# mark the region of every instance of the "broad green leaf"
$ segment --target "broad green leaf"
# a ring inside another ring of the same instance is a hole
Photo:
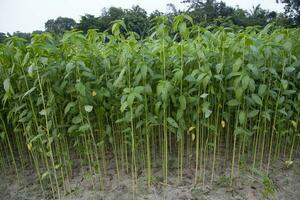
[[[249,88],[251,92],[254,92],[255,90],[255,82],[251,77],[249,80]]]
[[[66,71],[68,72],[72,71],[73,68],[74,70],[75,66],[72,62],[71,62],[67,64],[66,67]]]
[[[86,123],[86,124],[83,125],[79,127],[79,131],[82,132],[84,132],[90,129],[90,125]]]
[[[179,97],[180,109],[185,110],[186,108],[186,100],[185,96],[182,95]]]
[[[204,115],[205,113],[205,118],[209,118],[212,113],[212,111],[208,109],[209,110],[205,110]]]
[[[127,98],[127,103],[130,108],[132,105],[133,105],[135,97],[136,97],[136,93],[132,92],[134,93],[130,93]]]
[[[240,111],[239,116],[239,122],[242,126],[246,121],[246,117],[247,117],[245,112],[244,111]]]
[[[89,105],[85,105],[84,108],[86,112],[91,112],[93,110],[93,106]]]
[[[180,128],[179,127],[177,123],[173,118],[169,117],[168,116],[167,121],[171,126],[172,126],[176,128]]]
[[[124,67],[121,71],[118,77],[113,84],[113,86],[118,87],[119,87],[121,82],[123,79],[126,69],[126,67]]]
[[[8,92],[10,91],[11,84],[10,83],[10,79],[8,78],[3,81],[3,86],[5,91]]]
[[[218,63],[216,66],[216,70],[218,74],[222,71],[223,67],[223,63]]]
[[[84,84],[80,82],[79,82],[75,84],[75,89],[76,87],[77,93],[78,91],[80,95],[85,96],[86,96],[86,88]]]
[[[296,70],[295,67],[289,66],[291,67],[287,67],[286,70],[285,68],[286,72],[290,73]]]
[[[121,112],[124,112],[127,107],[128,107],[128,103],[126,101],[121,104],[121,109],[120,107]]]
[[[239,87],[235,89],[235,96],[238,101],[241,101],[242,100],[243,92],[243,88],[241,87]]]
[[[246,90],[248,88],[250,81],[250,79],[248,75],[247,75],[243,77],[242,80],[242,86],[243,90]]]
[[[242,65],[242,61],[239,57],[233,65],[233,72],[238,72],[240,68]]]
[[[200,98],[206,98],[208,95],[208,93],[202,93],[204,94],[200,95]]]
[[[230,100],[227,102],[228,107],[229,106],[238,106],[240,103],[238,100],[234,99]]]
[[[263,97],[267,89],[267,85],[263,84],[261,84],[260,86],[259,84],[258,95],[262,97]]]
[[[47,113],[48,112],[44,109],[40,111],[39,114],[45,116]]]
[[[258,115],[259,111],[260,110],[253,110],[251,111],[247,114],[248,118],[252,118]]]
[[[79,124],[81,121],[81,116],[79,115],[72,118],[72,123],[75,124]]]
[[[251,96],[255,103],[261,106],[262,106],[262,101],[260,97],[256,94],[252,94]]]
[[[28,69],[28,73],[31,78],[33,76],[34,66],[35,65],[30,65]]]
[[[76,102],[69,102],[65,108],[64,110],[64,114],[67,114],[71,108],[75,106],[76,104]]]
[[[287,80],[283,80],[282,78],[281,82],[283,89],[286,90],[288,86],[288,81]]]

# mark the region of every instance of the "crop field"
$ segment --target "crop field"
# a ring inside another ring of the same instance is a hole
[[[213,197],[213,188],[225,186],[223,199],[300,199],[300,148],[300,29],[287,29],[268,25],[262,29],[250,27],[238,31],[231,28],[217,27],[203,27],[193,24],[192,18],[180,14],[170,25],[165,17],[158,17],[151,35],[141,39],[136,33],[127,31],[123,21],[116,21],[112,26],[111,33],[90,30],[85,34],[75,30],[67,32],[59,39],[49,33],[35,34],[29,43],[19,37],[12,37],[4,44],[0,44],[0,161],[1,178],[9,185],[2,187],[3,199],[85,199],[221,199],[222,195]],[[14,195],[4,192],[16,185],[28,188]],[[257,190],[255,194],[250,191],[239,194],[238,189],[247,187],[251,190]],[[280,182],[284,177],[289,178],[287,182]],[[288,184],[290,191],[284,190]],[[26,192],[27,198],[20,196]]]

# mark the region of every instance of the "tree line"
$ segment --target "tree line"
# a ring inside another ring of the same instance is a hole
[[[260,5],[255,6],[251,9],[247,10],[237,7],[233,7],[226,5],[223,1],[209,0],[183,0],[182,3],[187,5],[187,10],[178,10],[174,4],[167,4],[168,12],[164,13],[156,10],[149,14],[144,9],[139,6],[134,6],[130,9],[126,9],[115,7],[105,8],[99,16],[88,14],[82,15],[78,23],[73,18],[63,17],[59,17],[56,19],[49,19],[45,24],[45,31],[59,36],[65,32],[74,29],[82,30],[85,34],[90,29],[96,29],[101,32],[109,31],[114,21],[122,19],[124,21],[127,31],[136,32],[142,38],[149,35],[152,25],[153,20],[156,16],[160,16],[164,15],[168,17],[170,23],[174,17],[180,14],[186,14],[192,17],[194,22],[206,26],[214,26],[235,27],[239,29],[244,27],[253,26],[263,27],[269,23],[274,23],[279,26],[288,27],[299,27],[300,23],[300,0],[281,0],[279,1],[284,4],[284,13],[279,13],[261,8]],[[32,34],[37,34],[45,32],[38,30],[31,33],[27,33],[18,31],[11,34],[0,33],[0,42],[4,42],[7,37],[17,36],[30,41]],[[276,0],[278,4],[279,0]]]

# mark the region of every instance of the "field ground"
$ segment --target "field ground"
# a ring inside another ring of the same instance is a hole
[[[277,161],[272,167],[268,177],[262,172],[256,171],[252,173],[252,166],[247,164],[241,165],[240,174],[239,178],[236,178],[232,187],[229,186],[230,166],[228,162],[225,167],[224,161],[218,159],[219,163],[214,181],[210,185],[210,167],[208,162],[205,171],[206,177],[204,186],[201,179],[197,185],[194,185],[194,166],[186,166],[184,169],[182,182],[178,183],[176,164],[175,160],[171,161],[169,177],[168,178],[168,186],[164,188],[162,175],[160,167],[153,167],[153,181],[153,185],[149,190],[147,187],[147,181],[144,174],[140,173],[139,175],[137,191],[137,199],[163,199],[164,195],[168,199],[180,199],[185,200],[189,199],[210,200],[216,200],[220,199],[229,200],[241,200],[245,199],[250,200],[274,199],[287,200],[300,200],[300,159],[294,160],[292,167],[286,168],[284,159]],[[119,179],[117,178],[112,161],[106,172],[105,181],[105,192],[100,193],[99,184],[93,184],[92,177],[88,175],[84,175],[79,166],[75,168],[70,184],[71,194],[64,194],[63,199],[70,200],[78,199],[82,200],[91,199],[101,199],[101,195],[105,199],[132,199],[132,184],[131,174],[122,173]],[[11,200],[9,199],[18,200],[37,200],[44,199],[35,175],[34,171],[30,169],[25,169],[20,174],[20,182],[18,183],[16,175],[11,168],[0,173],[0,199]]]

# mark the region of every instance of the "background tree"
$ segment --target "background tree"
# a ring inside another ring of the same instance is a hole
[[[28,43],[31,39],[31,33],[28,33],[17,31],[12,34],[12,35],[8,33],[7,36],[10,37],[14,37],[14,36],[22,38],[28,41]]]
[[[87,14],[83,16],[82,15],[80,20],[79,22],[76,26],[76,28],[81,30],[85,32],[85,33],[90,29],[99,29],[99,17],[95,17],[94,15]]]
[[[7,38],[6,34],[2,32],[0,32],[0,43],[4,43],[5,39]]]
[[[110,29],[112,25],[111,23],[116,20],[118,20],[124,18],[125,12],[122,8],[112,7],[111,6],[108,10],[104,9],[103,10],[101,16],[99,17],[99,21],[98,30],[102,32]]]
[[[31,33],[33,34],[40,34],[44,32],[45,31],[38,30],[36,30]]]
[[[290,18],[293,26],[299,26],[300,24],[300,0],[281,0],[280,2],[286,5],[284,7],[285,11],[285,15],[286,14],[288,18]],[[275,0],[278,2],[279,2],[279,0]]]
[[[132,9],[126,10],[124,15],[124,19],[126,26],[129,31],[132,31],[138,33],[142,38],[149,34],[148,33],[150,27],[150,23],[149,23],[146,10],[145,10],[138,6],[133,6]]]
[[[66,31],[70,30],[75,27],[76,23],[75,19],[63,17],[58,17],[56,20],[52,19],[48,20],[45,24],[45,28],[47,32],[49,32],[57,34],[62,34]]]

